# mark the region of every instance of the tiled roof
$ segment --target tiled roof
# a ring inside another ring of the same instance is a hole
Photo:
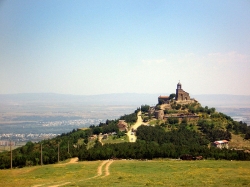
[[[166,98],[166,99],[170,97],[168,96],[160,96],[157,98]]]

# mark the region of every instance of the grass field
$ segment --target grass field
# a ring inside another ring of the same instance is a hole
[[[102,138],[102,141],[104,144],[109,143],[120,143],[129,142],[128,139],[127,135],[123,136],[122,137],[113,139],[113,137],[111,136],[104,140]]]
[[[50,187],[63,186],[143,186],[250,186],[250,162],[244,161],[215,161],[211,160],[199,161],[188,161],[166,160],[143,161],[131,160],[116,160],[114,161],[103,161],[83,162],[68,164],[58,164],[42,166],[28,167],[20,169],[4,170],[0,170],[0,186],[16,186],[20,187],[24,186],[43,187],[52,186]]]

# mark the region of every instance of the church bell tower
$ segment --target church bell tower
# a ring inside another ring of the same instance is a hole
[[[190,97],[188,92],[185,92],[182,88],[182,84],[181,86],[180,80],[178,84],[177,83],[176,96],[175,97],[176,101],[183,101],[190,100]]]
[[[182,89],[181,86],[182,88],[181,82],[180,84],[180,80],[179,83],[177,85],[177,90]]]

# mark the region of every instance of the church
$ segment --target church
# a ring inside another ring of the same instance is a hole
[[[178,101],[186,101],[191,100],[188,92],[185,92],[182,88],[182,86],[180,82],[177,85],[175,100]],[[166,104],[169,104],[170,100],[169,96],[159,96],[158,99],[158,103],[163,102]]]
[[[169,117],[174,117],[180,119],[186,118],[190,120],[194,120],[198,119],[199,116],[195,114],[185,113],[183,110],[182,113],[169,114],[165,114],[164,111],[165,109],[170,110],[172,109],[172,104],[176,105],[177,104],[183,105],[191,103],[197,102],[195,99],[191,98],[190,97],[189,93],[183,90],[182,88],[182,84],[180,82],[177,84],[176,93],[176,94],[169,94],[171,95],[169,96],[159,96],[158,99],[158,104],[160,105],[164,104],[163,106],[153,111],[155,118],[159,120],[167,119]],[[175,99],[174,96],[174,95],[175,95]]]
[[[190,100],[190,98],[189,93],[184,91],[182,88],[182,86],[180,82],[177,84],[176,94],[175,99],[177,101],[183,101]]]

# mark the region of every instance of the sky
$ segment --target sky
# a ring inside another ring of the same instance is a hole
[[[250,0],[199,0],[181,1],[159,0],[155,1],[145,0],[83,0],[79,1],[63,0],[29,0],[15,1],[0,0],[0,94],[33,93],[54,93],[80,95],[90,95],[116,93],[169,93],[175,92],[176,86],[180,80],[183,89],[191,94],[221,94],[250,95]]]

